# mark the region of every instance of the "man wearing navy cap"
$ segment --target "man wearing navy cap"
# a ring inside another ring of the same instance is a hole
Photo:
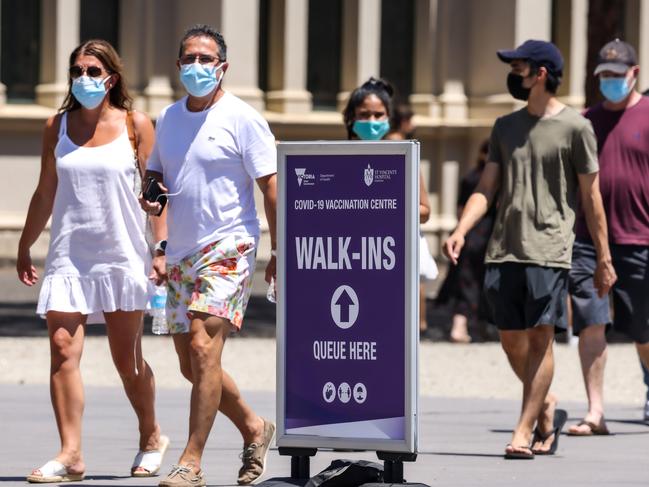
[[[516,49],[498,51],[498,58],[511,66],[506,85],[513,97],[528,102],[524,108],[497,119],[492,130],[488,160],[478,186],[466,205],[456,228],[444,245],[444,252],[455,265],[464,244],[465,235],[487,211],[497,196],[498,206],[496,219],[486,255],[485,293],[500,334],[502,346],[514,371],[524,385],[521,413],[510,443],[505,450],[505,459],[533,459],[535,455],[553,454],[556,450],[560,433],[567,416],[565,412],[556,408],[557,398],[549,392],[553,374],[553,344],[555,329],[565,330],[568,275],[571,263],[575,216],[579,194],[597,254],[594,284],[601,295],[606,294],[616,279],[608,247],[606,221],[599,190],[596,140],[590,123],[577,112],[559,102],[555,94],[561,80],[563,60],[557,47],[546,41],[528,40]]]
[[[585,111],[584,116],[591,121],[597,138],[600,168],[600,187],[607,219],[612,258],[619,278],[612,291],[615,320],[611,319],[608,296],[600,297],[593,291],[593,270],[595,266],[595,253],[583,215],[577,215],[576,240],[573,249],[573,267],[570,272],[570,291],[573,308],[573,332],[579,336],[579,352],[588,399],[588,410],[582,421],[569,427],[568,435],[585,436],[608,434],[603,407],[603,386],[607,347],[605,334],[607,326],[613,321],[616,328],[634,341],[642,363],[649,368],[649,100],[636,90],[639,68],[635,51],[631,45],[617,39],[608,43],[600,50],[594,75],[598,77],[600,91],[605,101]],[[645,406],[645,420],[649,420],[649,400]]]

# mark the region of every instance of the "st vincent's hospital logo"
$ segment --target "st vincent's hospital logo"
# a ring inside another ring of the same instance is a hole
[[[368,187],[374,184],[383,183],[392,179],[392,176],[396,176],[397,172],[397,169],[373,169],[368,162],[367,168],[364,169],[364,182]]]
[[[373,182],[374,178],[374,169],[368,164],[367,168],[364,169],[364,181],[367,186],[371,186]]]
[[[315,185],[315,175],[306,172],[306,168],[295,168],[295,173],[297,177],[298,186],[310,186]]]

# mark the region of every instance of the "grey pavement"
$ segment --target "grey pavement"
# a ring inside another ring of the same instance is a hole
[[[639,412],[636,406],[611,406],[608,410],[608,425],[614,434],[608,437],[580,438],[561,436],[558,455],[526,461],[503,460],[502,453],[518,411],[519,402],[510,400],[458,399],[423,397],[420,402],[420,429],[419,456],[417,462],[405,465],[405,478],[412,482],[424,482],[432,486],[523,486],[527,487],[588,486],[640,486],[649,484],[649,464],[648,453],[649,427],[635,420]],[[83,432],[87,479],[80,485],[105,486],[154,486],[159,479],[132,479],[128,475],[137,442],[135,418],[120,387],[88,387]],[[23,477],[32,469],[39,466],[55,454],[58,440],[50,405],[47,385],[0,385],[0,486],[26,485]],[[218,416],[204,456],[204,466],[209,486],[233,486],[239,463],[241,440],[233,426],[223,416]],[[171,446],[164,461],[164,473],[178,457],[187,435],[188,390],[163,389],[158,391],[157,410],[163,431],[171,437]],[[337,458],[377,460],[373,452],[323,452],[312,460],[312,475]],[[244,392],[245,397],[260,414],[275,418],[275,398],[272,392]],[[268,477],[289,476],[290,461],[273,450],[269,454]],[[577,406],[565,403],[570,411]]]

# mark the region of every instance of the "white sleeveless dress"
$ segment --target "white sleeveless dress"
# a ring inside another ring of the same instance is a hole
[[[145,215],[139,205],[134,190],[134,183],[137,177],[133,151],[125,125],[123,133],[110,143],[96,147],[82,147],[75,145],[67,135],[67,112],[61,116],[60,130],[55,152],[58,182],[52,214],[51,239],[36,313],[44,316],[48,311],[77,312],[88,315],[88,323],[104,323],[103,312],[144,310],[147,302],[147,288],[150,259],[144,235],[145,227]]]

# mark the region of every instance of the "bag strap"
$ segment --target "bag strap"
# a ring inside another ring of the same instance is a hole
[[[133,118],[133,111],[127,111],[126,122],[128,135],[134,154],[137,166],[141,179],[145,178],[141,165],[138,152],[138,146],[137,135],[135,129]]]

